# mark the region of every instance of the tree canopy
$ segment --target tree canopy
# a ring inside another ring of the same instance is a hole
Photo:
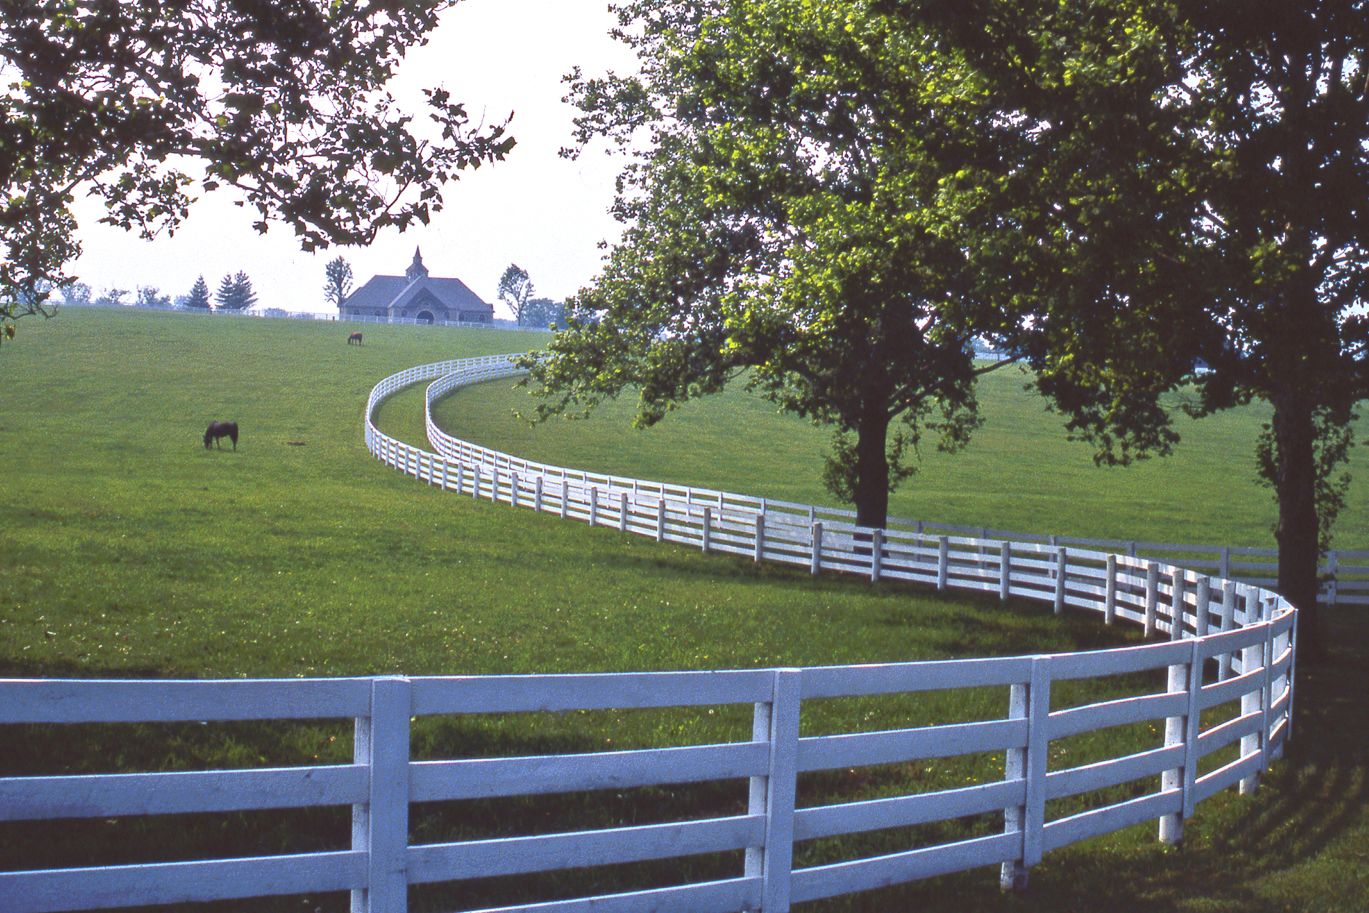
[[[201,274],[196,280],[182,302],[186,307],[199,309],[209,309],[211,306],[210,291],[204,278]]]
[[[64,269],[79,253],[72,203],[76,193],[89,190],[105,201],[105,221],[150,237],[176,228],[197,194],[228,186],[258,214],[258,231],[274,219],[290,227],[305,251],[335,243],[366,244],[383,228],[424,223],[443,206],[442,185],[463,169],[503,157],[513,143],[502,124],[474,124],[445,88],[426,89],[427,122],[401,111],[385,86],[408,48],[422,44],[451,0],[368,3],[357,0],[172,0],[160,3],[124,3],[101,0],[0,0],[0,238],[0,322],[42,309],[44,284],[69,281]]]
[[[325,280],[324,289],[325,299],[335,307],[339,308],[350,292],[353,282],[353,274],[351,266],[345,258],[338,256],[325,265]]]
[[[534,289],[527,270],[511,263],[501,275],[497,288],[497,298],[508,307],[518,325],[523,325],[525,311]]]
[[[940,182],[968,165],[995,160],[993,109],[973,73],[875,2],[733,0],[702,3],[640,0],[620,8],[621,37],[639,54],[639,75],[573,79],[580,144],[605,136],[629,155],[614,212],[626,227],[597,282],[568,301],[566,327],[552,339],[546,357],[530,360],[533,379],[545,396],[538,415],[582,409],[632,388],[639,393],[638,423],[651,425],[684,399],[711,393],[741,375],[785,409],[835,429],[825,478],[836,495],[855,502],[859,524],[884,526],[890,489],[915,469],[912,455],[929,429],[947,450],[962,446],[978,422],[971,331],[974,255],[949,231],[939,204]]]
[[[254,306],[257,302],[257,297],[250,280],[246,273],[240,271],[235,274],[224,276],[215,295],[216,304],[221,309],[227,310],[244,311]]]
[[[1364,310],[1369,270],[1369,11],[1362,0],[1198,4],[1157,0],[1102,0],[1081,5],[987,2],[953,15],[933,3],[905,4],[904,15],[964,52],[1022,130],[1021,156],[1008,179],[1021,185],[1018,207],[993,211],[967,203],[964,211],[980,242],[1002,254],[985,278],[1007,290],[1015,325],[1004,336],[1037,367],[1041,386],[1070,414],[1074,429],[1102,444],[1105,458],[1126,457],[1128,445],[1163,450],[1175,437],[1160,394],[1192,382],[1187,411],[1200,416],[1258,398],[1274,413],[1256,452],[1256,470],[1276,492],[1280,591],[1311,616],[1316,607],[1318,549],[1326,547],[1345,484],[1337,469],[1351,445],[1350,418],[1369,389],[1365,358],[1369,329]],[[971,201],[984,177],[975,175],[962,188]],[[1195,378],[1190,368],[1199,356],[1213,370]]]

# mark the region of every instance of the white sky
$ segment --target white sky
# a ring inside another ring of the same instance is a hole
[[[511,261],[528,270],[538,296],[562,299],[595,277],[602,253],[597,242],[618,237],[618,226],[607,213],[619,164],[598,147],[575,161],[560,159],[558,149],[570,144],[573,109],[560,100],[566,92],[560,78],[578,64],[589,74],[632,68],[631,54],[606,34],[615,21],[603,0],[465,0],[446,12],[427,46],[411,50],[391,88],[408,111],[421,112],[420,87],[444,85],[475,120],[497,123],[514,113],[510,129],[518,143],[505,161],[467,172],[444,189],[445,207],[428,225],[384,233],[368,248],[334,248],[311,254],[300,252],[289,227],[274,224],[265,236],[253,231],[255,209],[233,206],[232,191],[210,193],[194,205],[176,235],[146,242],[131,233],[96,223],[102,211],[97,202],[77,201],[84,252],[71,271],[93,288],[155,286],[175,299],[203,273],[212,291],[223,275],[243,269],[250,275],[261,306],[298,311],[332,311],[323,299],[324,263],[341,254],[349,260],[358,287],[374,274],[403,274],[417,245],[432,276],[459,277],[487,302],[494,303],[498,278]]]

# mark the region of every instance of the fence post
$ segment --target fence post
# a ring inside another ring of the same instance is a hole
[[[769,758],[766,776],[750,778],[748,814],[765,814],[764,846],[747,848],[745,855],[745,876],[762,880],[761,913],[785,913],[789,910],[792,865],[793,825],[796,790],[798,743],[801,691],[801,672],[796,669],[777,669],[775,673],[771,702],[755,704],[752,740],[768,742]]]
[[[1223,598],[1220,613],[1220,630],[1225,631],[1232,629],[1234,622],[1234,610],[1236,595],[1236,583],[1229,579],[1223,582]],[[1223,681],[1231,674],[1234,654],[1227,653],[1218,656],[1218,680]]]
[[[663,495],[658,500],[657,515],[656,542],[664,541],[666,524],[666,517],[667,513],[666,506],[666,501]]]
[[[816,575],[821,571],[821,560],[823,527],[821,521],[814,521],[811,525],[812,548],[810,562],[810,573]]]
[[[1063,613],[1065,597],[1067,556],[1065,547],[1058,547],[1056,555],[1054,605],[1054,613],[1058,615]]]
[[[1159,823],[1159,841],[1172,845],[1183,838],[1183,818],[1182,811],[1161,816]],[[1168,666],[1166,691],[1170,694],[1187,693],[1189,689],[1189,667],[1181,663]],[[1185,715],[1166,717],[1164,743],[1165,747],[1184,744],[1187,728]],[[1161,792],[1183,790],[1184,768],[1181,761],[1180,766],[1163,771],[1161,775]]]
[[[938,537],[938,549],[937,590],[946,590],[948,579],[949,548],[948,539],[945,535]]]
[[[1027,870],[1041,861],[1046,798],[1046,781],[1049,741],[1050,683],[1049,657],[1039,656],[1032,658],[1028,699],[1028,733],[1025,760],[1025,796],[1022,817],[1023,842],[1020,872],[1015,873],[1013,886],[1018,889],[1026,888]]]
[[[1027,873],[1022,861],[1023,853],[1019,843],[1016,859],[1002,863],[1000,874],[1000,887],[1002,891],[1020,891],[1026,888]],[[1027,775],[1027,746],[1006,750],[1004,781],[1024,780],[1024,795]],[[1010,685],[1008,720],[1026,720],[1029,716],[1029,683],[1019,683]],[[1004,834],[1018,834],[1020,841],[1025,821],[1025,798],[1024,804],[1006,807],[1004,811]]]
[[[1270,762],[1270,749],[1271,713],[1273,694],[1272,689],[1273,685],[1272,670],[1274,659],[1272,626],[1271,622],[1272,614],[1270,606],[1266,603],[1262,605],[1261,621],[1266,625],[1265,636],[1262,647],[1263,670],[1261,694],[1261,704],[1262,722],[1260,734],[1260,744],[1262,756],[1261,771],[1267,770]]]
[[[1171,620],[1170,640],[1175,641],[1183,639],[1184,625],[1184,597],[1186,586],[1186,578],[1183,570],[1176,568],[1171,572],[1172,585],[1170,610]]]
[[[757,514],[755,519],[754,542],[754,562],[761,562],[764,554],[765,526],[765,514],[762,512]]]
[[[1230,559],[1231,555],[1230,548],[1225,546],[1220,549],[1219,572],[1218,576],[1225,579],[1230,577]]]
[[[598,489],[596,485],[589,488],[589,525],[593,526],[597,525],[597,501]]]
[[[1327,562],[1328,585],[1327,604],[1330,607],[1335,607],[1338,594],[1338,556],[1336,550],[1328,551]]]
[[[628,528],[628,495],[626,491],[620,491],[619,502],[619,531],[626,532]]]
[[[1001,602],[1006,602],[1009,598],[1010,593],[1012,566],[1011,544],[1008,540],[1004,540],[1000,543],[999,568],[999,597]]]
[[[492,466],[491,479],[491,503],[498,503],[499,473],[499,468],[497,463]]]
[[[444,492],[448,490],[448,480],[449,462],[445,457],[441,464],[441,487],[443,488]]]
[[[1105,624],[1110,625],[1115,622],[1116,612],[1117,555],[1109,553],[1106,560],[1106,567],[1104,617]]]
[[[1209,618],[1211,599],[1211,579],[1205,575],[1198,579],[1195,595],[1195,633],[1198,638],[1205,637],[1209,632]]]
[[[880,578],[882,567],[883,537],[884,531],[879,528],[875,528],[872,533],[871,546],[872,544],[871,561],[871,582],[877,582]]]
[[[711,531],[712,507],[705,505],[703,509],[702,534],[702,551],[707,554],[710,550],[711,542]]]
[[[351,892],[351,913],[403,913],[407,908],[407,857],[409,818],[409,726],[411,709],[410,682],[405,678],[385,677],[371,680],[370,715],[355,720],[354,763],[366,767],[369,781],[366,805],[353,805],[352,820],[352,848],[367,853],[367,886]]]
[[[1144,629],[1144,636],[1148,638],[1153,636],[1156,630],[1156,623],[1159,571],[1158,566],[1153,562],[1148,562],[1146,569],[1146,583]]]
[[[1241,715],[1261,713],[1263,689],[1259,684],[1241,696]],[[1261,659],[1262,643],[1244,648],[1241,653],[1241,675],[1257,669]],[[1253,588],[1246,588],[1244,595],[1246,621],[1246,625],[1256,624],[1258,616],[1257,596]],[[1262,732],[1241,737],[1240,756],[1246,757],[1255,752],[1261,750]],[[1239,791],[1241,795],[1254,794],[1258,785],[1258,774],[1251,774],[1240,781]]]
[[[563,475],[560,481],[560,494],[559,515],[560,519],[566,519],[568,515],[568,505],[570,494],[570,486],[569,479]]]
[[[511,490],[510,503],[512,507],[519,508],[519,477],[517,473],[510,471],[510,482]]]
[[[1200,656],[1200,641],[1194,639],[1191,644],[1188,663],[1169,666],[1168,692],[1186,694],[1185,714],[1181,717],[1170,717],[1166,719],[1165,747],[1178,744],[1184,745],[1184,758],[1181,766],[1162,772],[1161,791],[1179,789],[1181,794],[1181,810],[1161,817],[1159,825],[1159,839],[1166,844],[1174,844],[1182,839],[1185,820],[1192,816],[1195,803],[1194,792],[1198,759],[1199,701],[1202,684],[1202,660]]]
[[[540,513],[543,509],[543,491],[544,483],[543,476],[539,474],[534,478],[534,510]]]

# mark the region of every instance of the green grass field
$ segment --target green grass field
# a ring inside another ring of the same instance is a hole
[[[383,376],[424,361],[521,349],[542,337],[492,331],[365,326],[366,347],[345,346],[348,325],[72,310],[47,323],[24,321],[18,340],[0,350],[5,396],[0,412],[0,676],[231,677],[715,668],[884,661],[1081,649],[1136,639],[1080,615],[1059,621],[1038,606],[1009,605],[763,567],[443,494],[390,471],[365,453],[360,420],[367,391]],[[1048,855],[1024,896],[1000,897],[994,872],[979,871],[805,908],[811,910],[1049,911],[1095,909],[1101,897],[1130,910],[1369,910],[1369,728],[1360,699],[1369,691],[1369,613],[1334,612],[1331,659],[1301,678],[1297,739],[1255,799],[1225,795],[1203,805],[1180,850],[1161,848],[1150,825]],[[1169,472],[1160,461],[1122,473],[1094,470],[1083,449],[1063,444],[1016,380],[995,378],[983,395],[990,424],[963,458],[934,457],[894,507],[899,514],[1049,531],[1254,543],[1267,541],[1268,493],[1247,482],[1256,416],[1233,416],[1178,482],[1113,482],[1133,472]],[[781,497],[821,498],[816,482],[825,437],[740,394],[684,410],[659,430],[639,435],[607,413],[588,423],[526,431],[506,417],[514,394],[490,384],[443,403],[448,428],[530,457]],[[350,729],[339,724],[34,728],[0,726],[0,775],[345,761]],[[346,810],[0,826],[0,870],[344,846],[349,832]],[[716,711],[607,713],[421,722],[414,732],[420,757],[676,744],[740,737],[748,722],[736,707]],[[424,840],[697,815],[736,808],[745,790],[729,785],[414,809],[414,835]],[[1006,696],[989,689],[956,698],[834,702],[804,715],[805,732],[880,728],[1002,713]],[[994,776],[995,757],[881,768],[803,779],[801,802],[870,797]],[[550,883],[532,879],[415,892],[415,909],[452,909],[608,885],[593,874]],[[804,864],[936,836],[916,829],[803,848]],[[1072,763],[1154,738],[1133,728],[1061,745]],[[411,390],[382,410],[386,429],[418,442],[420,396]],[[204,451],[200,438],[210,418],[237,418],[243,429],[238,451]],[[203,909],[345,910],[343,897],[320,897]],[[1365,543],[1364,471],[1360,471],[1340,545]],[[663,872],[646,865],[608,873],[616,887],[656,882]],[[1080,684],[1066,699],[1095,699],[1120,685]],[[738,859],[701,857],[699,873],[735,870]],[[1192,507],[1192,492],[1212,488],[1226,493]],[[999,826],[983,819],[961,823],[968,833]],[[1013,413],[1030,419],[1023,431],[1002,424]],[[1052,453],[1074,462],[1055,470]]]
[[[1128,467],[1097,467],[1090,444],[1067,440],[1063,419],[1046,411],[1045,400],[1025,390],[1026,376],[1020,368],[1008,367],[984,376],[979,387],[985,423],[963,453],[940,453],[932,440],[922,448],[921,470],[891,496],[891,516],[1030,532],[1171,542],[1272,546],[1275,509],[1271,491],[1257,483],[1253,448],[1268,410],[1256,404],[1198,421],[1181,416],[1176,424],[1182,440],[1171,457],[1142,460]],[[584,420],[555,419],[535,427],[515,415],[532,413],[533,398],[507,380],[459,390],[439,403],[435,414],[445,431],[535,460],[807,503],[835,504],[822,485],[821,472],[830,432],[783,413],[762,397],[737,389],[686,404],[650,429],[630,430],[635,404],[629,397],[605,404]],[[1352,486],[1334,538],[1338,549],[1369,548],[1369,448],[1356,448],[1351,462]],[[1357,422],[1358,438],[1369,441],[1369,419]]]

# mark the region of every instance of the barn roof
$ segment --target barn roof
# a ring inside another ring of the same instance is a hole
[[[411,268],[408,276],[376,275],[350,295],[342,304],[343,308],[382,311],[392,308],[402,308],[426,290],[441,305],[453,313],[476,311],[493,312],[493,308],[472,291],[460,279],[429,277],[421,266],[421,260],[416,251],[415,262],[419,269]]]

